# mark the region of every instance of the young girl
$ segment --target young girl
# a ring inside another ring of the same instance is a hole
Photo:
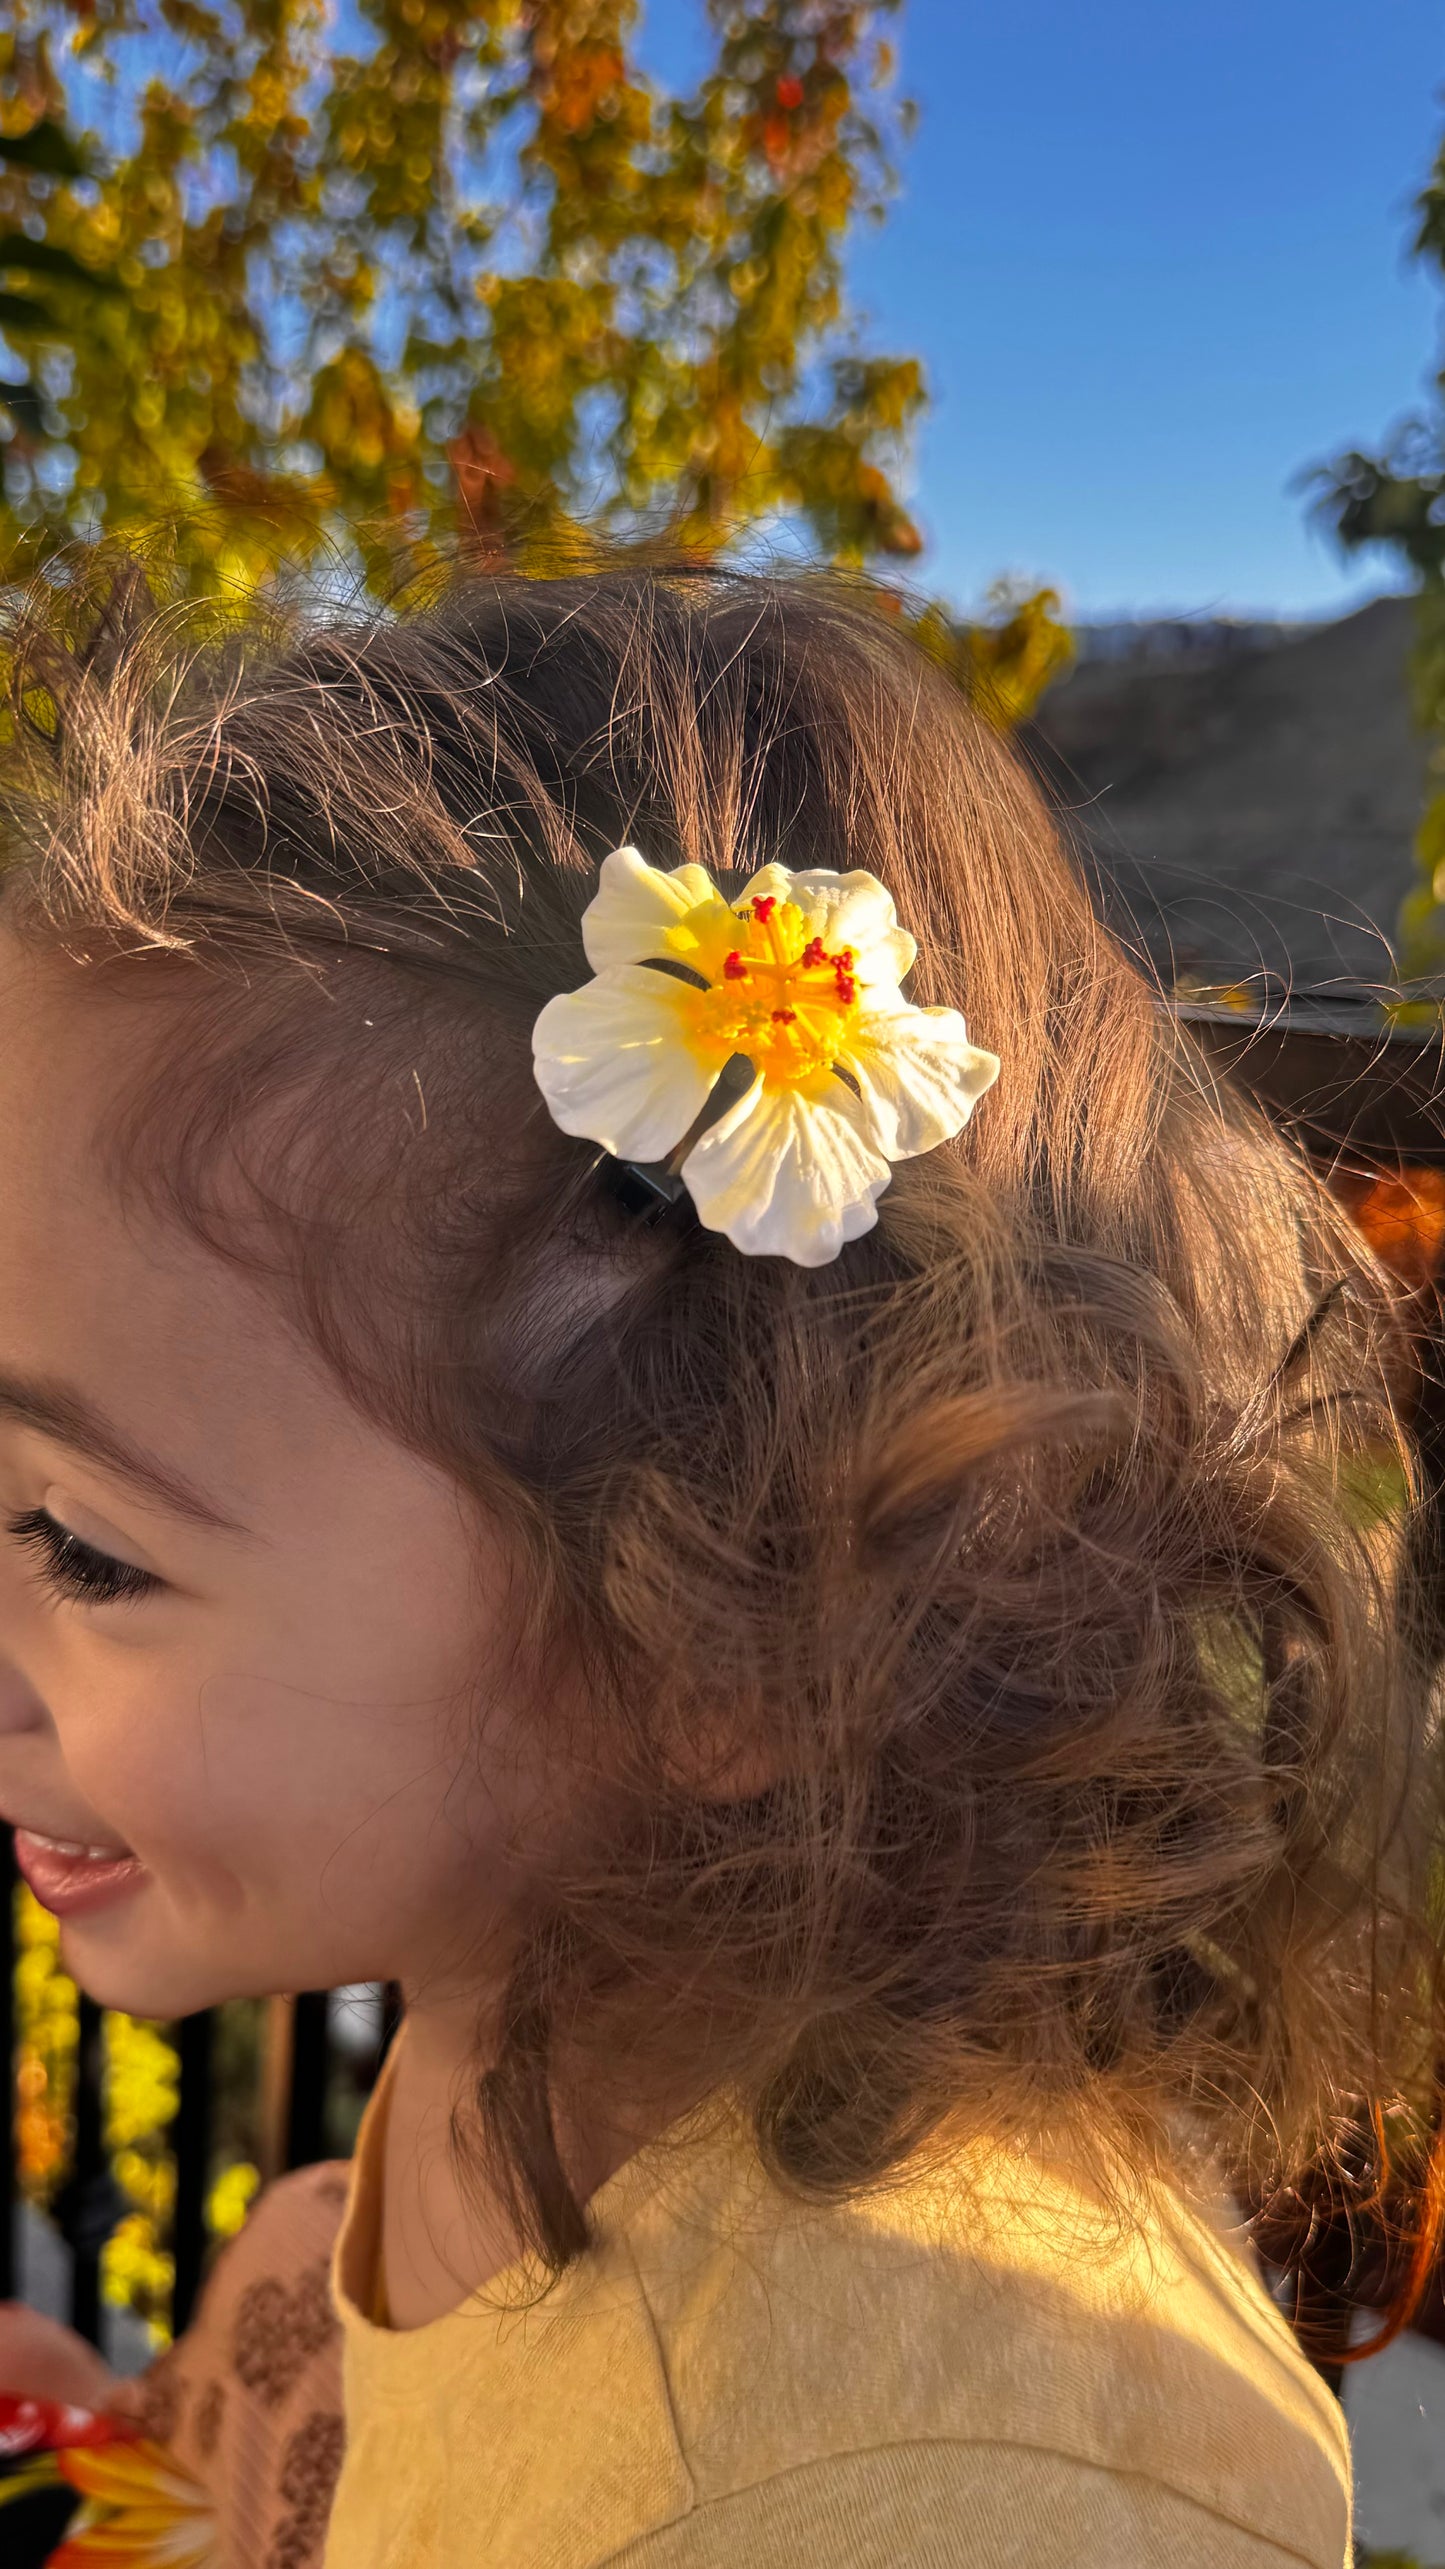
[[[1096,917],[1015,762],[872,603],[826,583],[625,574],[460,588],[431,613],[187,653],[167,617],[111,616],[65,654],[21,642],[0,957],[0,1805],[76,1977],[103,2004],[166,2017],[242,1994],[392,1979],[408,2006],[353,2163],[278,2186],[218,2270],[194,2332],[143,2395],[200,2559],[351,2569],[791,2569],[791,2563],[1342,2569],[1351,2513],[1342,2418],[1266,2291],[1231,2195],[1263,2203],[1407,2108],[1433,2043],[1424,1774],[1395,1543],[1368,1498],[1401,1455],[1384,1280],[1304,1162],[1215,1081]],[[73,2340],[13,2313],[0,2360],[12,2383],[95,2401],[107,2388]]]

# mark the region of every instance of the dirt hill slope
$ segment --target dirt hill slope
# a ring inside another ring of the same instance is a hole
[[[1390,980],[1394,918],[1412,878],[1411,842],[1423,788],[1425,751],[1411,724],[1403,665],[1410,638],[1409,602],[1391,598],[1273,645],[1179,665],[1089,662],[1049,695],[1024,745],[1099,880],[1106,911],[1168,971],[1227,981],[1263,969],[1299,984]]]

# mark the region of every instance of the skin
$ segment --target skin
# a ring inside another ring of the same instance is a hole
[[[0,930],[0,1380],[65,1386],[190,1483],[236,1530],[200,1524],[69,1441],[0,1410],[0,1815],[50,1835],[133,1852],[146,1868],[138,1890],[62,1925],[65,1965],[101,2003],[164,2018],[235,1996],[392,1978],[408,1991],[408,2020],[387,2156],[384,2254],[393,2325],[415,2325],[452,2306],[514,2253],[503,2215],[462,2211],[445,2142],[452,2098],[505,1957],[508,1916],[569,1795],[553,1743],[544,1764],[530,1724],[484,1677],[504,1613],[510,1563],[455,1484],[362,1418],[260,1290],[197,1243],[119,1201],[98,1167],[98,1122],[149,1040],[156,1006],[93,993],[66,961],[32,956]],[[38,1508],[103,1555],[154,1575],[154,1591],[96,1604],[57,1591],[10,1521]],[[39,2389],[34,2367],[55,2352],[46,2326],[0,2312],[0,2385]]]

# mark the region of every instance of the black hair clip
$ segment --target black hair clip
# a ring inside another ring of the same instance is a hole
[[[617,1159],[607,1154],[602,1163],[606,1185],[627,1214],[649,1225],[657,1223],[681,1202],[690,1201],[683,1179],[664,1161],[649,1163]]]
[[[696,1142],[749,1088],[757,1074],[749,1057],[737,1052],[726,1061],[700,1111],[669,1153],[661,1161],[645,1162],[603,1154],[600,1163],[607,1186],[629,1215],[653,1226],[681,1204],[691,1205],[691,1198],[679,1171]]]

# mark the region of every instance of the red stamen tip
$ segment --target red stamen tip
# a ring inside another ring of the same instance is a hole
[[[778,1008],[771,1011],[773,1022],[787,1024],[795,1021],[796,1012],[789,1008]]]
[[[815,968],[824,964],[828,959],[821,936],[814,936],[806,946],[800,959],[804,967]]]
[[[751,905],[754,918],[761,924],[766,925],[770,919],[776,904],[777,896],[757,896]]]
[[[838,999],[845,1004],[851,1004],[856,996],[856,983],[852,976],[840,970],[837,974],[835,986]]]
[[[747,966],[739,950],[730,950],[726,956],[724,964],[724,977],[729,980],[740,980],[748,977]]]

